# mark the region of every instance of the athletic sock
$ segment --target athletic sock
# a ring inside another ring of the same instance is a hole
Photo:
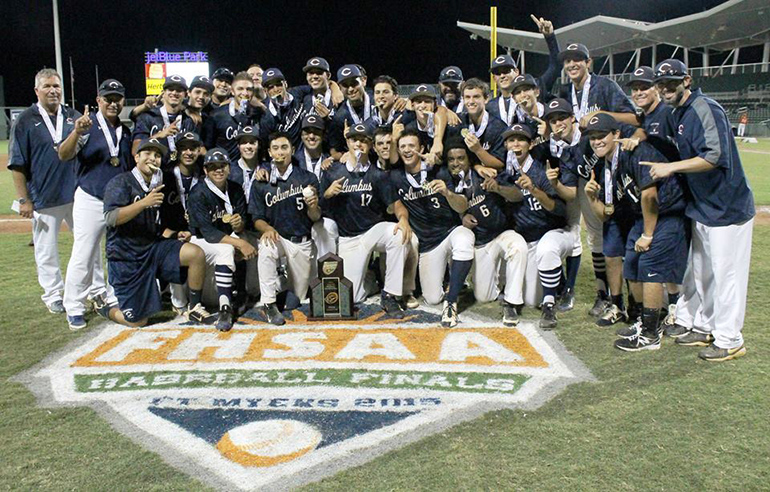
[[[540,281],[543,288],[543,304],[553,304],[555,301],[555,297],[561,275],[561,267],[549,270],[539,270]]]
[[[568,289],[574,289],[576,282],[581,261],[581,256],[573,256],[567,257],[566,262],[566,282],[565,287]]]
[[[189,289],[189,306],[191,310],[197,305],[201,303],[202,295],[202,289],[195,290],[193,289]]]
[[[451,268],[450,271],[449,288],[448,292],[446,296],[446,300],[453,303],[457,301],[460,292],[464,284],[466,278],[472,266],[472,260],[466,260],[462,261],[458,260],[452,260]]]
[[[650,308],[644,307],[642,311],[642,319],[643,331],[651,335],[655,334],[659,331],[660,309],[654,308]]]
[[[225,305],[231,305],[233,278],[234,271],[229,266],[221,265],[215,265],[215,279],[220,308]]]
[[[235,263],[234,281],[235,299],[236,303],[245,303],[247,296],[246,288],[247,274],[247,261],[240,261]]]
[[[601,253],[592,253],[592,260],[597,287],[597,291],[601,293],[604,299],[606,298],[608,289],[607,287],[608,283],[606,272],[606,267],[605,256]]]
[[[674,304],[674,305],[677,304],[679,296],[679,293],[669,293],[668,296],[668,303],[669,305]]]
[[[611,296],[612,302],[614,305],[618,307],[621,311],[625,310],[625,305],[622,294],[618,295],[613,295]]]

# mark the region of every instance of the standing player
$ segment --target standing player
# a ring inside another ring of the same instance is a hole
[[[459,87],[464,81],[464,77],[460,68],[456,66],[446,66],[441,71],[438,80],[440,95],[438,105],[444,107],[458,115],[464,111],[464,106]]]
[[[419,84],[409,96],[413,110],[405,112],[403,116],[397,117],[392,124],[393,141],[397,141],[402,127],[418,130],[422,146],[429,150],[427,157],[433,165],[441,160],[447,121],[447,108],[437,106],[437,95],[433,86],[426,84]],[[397,152],[392,152],[392,162],[396,162],[398,157]]]
[[[487,84],[476,78],[472,78],[462,83],[461,92],[467,113],[461,116],[462,125],[467,131],[463,132],[466,145],[473,152],[484,167],[500,170],[504,168],[505,153],[502,136],[506,128],[506,124],[500,119],[490,114],[485,108],[485,102],[489,95],[489,88]],[[485,178],[494,174],[482,174]]]
[[[509,181],[520,189],[523,200],[515,204],[513,211],[515,222],[515,229],[527,241],[528,251],[525,285],[524,300],[527,305],[537,306],[542,299],[541,329],[552,329],[556,327],[555,299],[561,276],[562,261],[572,251],[575,242],[574,231],[567,225],[565,204],[553,188],[548,179],[544,163],[534,160],[530,152],[532,137],[529,127],[519,124],[515,124],[503,134],[508,151],[506,159],[506,171],[511,177]],[[542,286],[542,298],[539,292],[538,286]]]
[[[521,192],[515,187],[507,184],[509,176],[505,173],[501,173],[495,178],[482,178],[471,168],[471,154],[461,138],[453,138],[448,141],[445,150],[447,166],[456,183],[454,188],[455,192],[464,192],[468,200],[468,209],[463,217],[463,225],[475,233],[475,263],[473,269],[474,296],[478,302],[489,302],[498,298],[502,281],[499,274],[503,262],[505,266],[505,284],[502,308],[503,312],[502,319],[504,326],[516,326],[518,322],[517,306],[522,306],[524,302],[522,290],[527,261],[527,243],[516,231],[508,230],[507,201],[522,200]]]
[[[408,214],[387,180],[387,173],[370,164],[369,157],[372,142],[364,124],[358,124],[349,129],[347,135],[348,156],[346,161],[334,166],[324,174],[321,183],[322,206],[336,223],[339,230],[339,254],[346,266],[345,276],[352,282],[355,302],[359,303],[365,300],[364,278],[372,251],[386,253],[385,281],[381,299],[382,309],[392,317],[403,318],[403,311],[396,298],[402,296],[405,257],[411,237]],[[398,223],[386,221],[387,207],[393,207]]]
[[[141,142],[135,155],[136,167],[111,179],[106,187],[104,195],[104,215],[107,226],[107,255],[109,262],[109,275],[118,301],[117,305],[100,304],[96,307],[100,315],[126,326],[137,327],[145,325],[150,316],[161,310],[161,299],[156,280],[180,284],[187,280],[190,287],[190,313],[204,313],[200,300],[205,268],[204,251],[182,238],[176,239],[164,238],[160,217],[160,207],[164,200],[162,177],[160,167],[163,155],[167,150],[156,138]]]
[[[215,109],[228,104],[231,102],[233,94],[232,89],[232,85],[234,82],[234,75],[228,68],[222,67],[214,72],[211,77],[214,88],[211,98],[211,104]]]
[[[392,128],[392,122],[404,112],[394,110],[394,107],[398,99],[398,82],[393,78],[386,75],[382,75],[374,79],[373,84],[373,93],[376,110],[372,113],[371,117],[363,123],[367,126],[367,130],[371,135],[378,128]]]
[[[195,76],[190,84],[186,110],[185,111],[193,120],[198,128],[202,129],[203,123],[203,119],[208,116],[212,108],[210,103],[212,93],[215,88],[207,76]]]
[[[463,193],[455,193],[451,176],[445,167],[431,166],[421,160],[423,150],[416,130],[408,129],[402,132],[397,142],[399,155],[403,163],[403,169],[395,170],[390,173],[391,181],[402,203],[408,209],[410,225],[419,242],[419,263],[420,279],[425,303],[438,304],[444,299],[441,326],[452,327],[458,324],[457,301],[461,289],[470,270],[474,254],[474,233],[462,226],[459,215],[468,209],[468,201]],[[443,280],[447,265],[451,261],[448,293],[444,297]],[[407,271],[406,275],[414,275]]]
[[[299,145],[302,120],[307,111],[303,104],[304,97],[313,94],[313,90],[308,85],[289,88],[282,72],[277,68],[269,68],[263,72],[262,84],[268,95],[267,105],[270,124],[269,131],[287,132],[292,137],[292,144],[295,148]]]
[[[331,80],[331,76],[329,63],[323,58],[319,57],[314,57],[308,60],[303,70],[306,75],[306,80],[313,92],[304,96],[302,103],[306,114],[314,114],[324,119],[332,117],[338,105],[343,101],[344,97],[336,83]]]
[[[236,269],[245,272],[246,265],[242,262],[256,257],[257,253],[256,249],[245,237],[244,232],[249,221],[245,196],[240,185],[229,180],[230,163],[223,149],[215,148],[207,151],[204,160],[205,179],[192,189],[189,198],[189,216],[190,230],[197,239],[216,245],[221,244],[230,246],[235,249],[237,261],[233,263],[223,256],[223,261],[216,263],[215,276],[219,305],[219,317],[216,328],[225,332],[231,329],[235,310],[232,305],[233,297],[233,280],[239,293],[245,294],[245,275],[236,275]]]
[[[292,164],[293,151],[289,134],[275,133],[270,136],[268,150],[272,160],[269,180],[265,182],[255,182],[252,187],[249,209],[255,228],[261,235],[261,241],[258,262],[261,298],[264,314],[270,324],[281,325],[286,322],[275,303],[279,287],[278,267],[282,256],[286,257],[287,272],[295,294],[301,301],[306,298],[310,279],[312,250],[311,233],[312,224],[322,218],[318,200],[319,181],[314,174]]]
[[[745,355],[746,350],[741,332],[745,315],[754,211],[753,196],[742,167],[729,120],[719,104],[703,95],[699,89],[691,89],[692,79],[687,73],[687,68],[681,61],[670,59],[656,65],[655,82],[667,105],[674,107],[678,125],[676,137],[682,161],[670,163],[653,163],[649,175],[658,181],[676,173],[683,174],[689,191],[685,213],[692,221],[692,239],[690,257],[677,309],[677,324],[690,330],[676,340],[681,345],[709,345],[698,354],[700,358],[710,361],[724,361]]]
[[[345,151],[344,128],[364,122],[371,117],[376,108],[372,97],[366,89],[365,77],[358,65],[348,64],[340,68],[337,73],[337,82],[344,95],[346,100],[335,113],[327,132],[327,136],[330,153],[336,160],[340,159]]]
[[[107,79],[100,85],[97,98],[98,112],[92,115],[86,106],[85,114],[76,120],[74,130],[59,146],[59,157],[63,162],[78,157],[77,186],[74,197],[73,210],[74,226],[73,230],[74,242],[67,271],[63,304],[67,312],[69,327],[77,330],[86,326],[84,315],[86,297],[96,289],[101,304],[114,304],[116,300],[110,286],[105,282],[100,244],[106,229],[106,224],[103,212],[103,201],[105,186],[114,177],[131,169],[134,165],[130,150],[130,130],[120,122],[119,116],[124,104],[125,90],[122,84],[114,79]]]
[[[38,101],[19,115],[13,127],[10,147],[8,168],[12,173],[19,204],[19,213],[23,218],[33,219],[34,251],[39,283],[43,290],[42,300],[52,314],[63,314],[65,310],[62,301],[64,283],[59,265],[58,246],[58,236],[63,220],[73,229],[72,204],[75,187],[75,162],[61,162],[58,155],[58,146],[73,130],[75,121],[80,113],[61,105],[62,90],[60,75],[52,69],[43,69],[35,75],[35,91]]]

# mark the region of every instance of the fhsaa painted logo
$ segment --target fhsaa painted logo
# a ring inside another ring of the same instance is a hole
[[[502,408],[535,408],[571,383],[592,379],[590,373],[564,350],[553,334],[539,332],[531,322],[523,322],[516,329],[464,312],[461,325],[453,329],[440,328],[440,314],[428,309],[413,310],[405,320],[388,320],[376,305],[363,305],[357,321],[336,324],[307,322],[307,307],[292,312],[287,325],[274,328],[250,313],[227,334],[205,327],[174,322],[136,330],[111,324],[17,377],[35,392],[42,404],[50,406],[91,405],[116,427],[188,474],[220,489],[286,489],[315,481],[486,412]]]

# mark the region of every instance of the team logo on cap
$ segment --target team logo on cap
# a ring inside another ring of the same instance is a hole
[[[176,81],[180,81],[181,79],[181,77],[177,75],[172,75],[170,78],[171,80]]]
[[[456,71],[454,69],[450,69],[446,71],[446,74],[449,75],[456,75]]]
[[[249,133],[253,132],[253,127],[249,126],[247,126],[242,129],[242,131],[245,133]]]
[[[428,91],[428,87],[425,85],[421,85],[416,88],[416,92],[424,92]]]
[[[316,58],[315,58],[311,60],[309,64],[315,66],[320,64],[320,60]]]
[[[495,63],[503,63],[505,61],[505,57],[501,55],[495,59]]]
[[[598,116],[595,116],[589,120],[589,125],[591,124],[595,124],[599,122],[599,120]]]
[[[641,76],[644,72],[643,68],[638,68],[634,71],[634,75]]]
[[[351,73],[351,69],[349,68],[344,68],[341,72],[342,75],[345,76],[349,75]]]
[[[117,88],[121,85],[118,82],[114,81],[108,84],[109,87],[113,88]]]
[[[578,44],[573,43],[573,44],[568,45],[566,49],[569,50],[577,50],[578,48]]]
[[[365,129],[364,125],[360,124],[358,124],[354,126],[353,129],[358,132],[365,132]]]
[[[210,80],[209,78],[205,76],[201,76],[199,79],[199,80],[207,82],[211,81]]]
[[[556,108],[559,104],[560,103],[556,100],[554,100],[550,102],[548,106],[550,107],[548,108]]]
[[[663,73],[667,72],[672,71],[672,68],[670,64],[668,63],[663,63],[658,67],[658,71],[659,73]]]
[[[273,76],[275,72],[272,70],[268,70],[266,73],[267,76]]]
[[[194,134],[192,132],[188,132],[183,135],[183,138],[194,139]]]
[[[523,131],[523,127],[521,125],[517,124],[513,126],[512,129],[516,131]]]
[[[523,80],[526,78],[522,75],[518,75],[514,80],[514,82],[518,82]]]
[[[150,143],[159,144],[161,143],[157,140],[158,139],[153,138],[149,140]]]
[[[315,123],[317,122],[317,118],[315,116],[311,115],[307,117],[306,120],[309,123]]]

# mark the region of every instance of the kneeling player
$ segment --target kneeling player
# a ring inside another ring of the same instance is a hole
[[[560,282],[562,261],[572,252],[575,240],[573,231],[566,222],[566,205],[553,188],[547,176],[545,166],[542,162],[533,159],[529,152],[532,141],[531,130],[527,126],[515,124],[502,135],[508,152],[506,158],[506,170],[512,177],[512,181],[520,188],[523,200],[515,205],[513,214],[515,219],[515,230],[524,237],[528,244],[528,257],[525,278],[525,302],[529,305],[537,305],[540,300],[538,293],[538,275],[542,290],[542,311],[540,327],[544,329],[552,329],[556,327],[557,321],[554,306],[556,293]]]
[[[162,178],[160,170],[161,161],[167,150],[156,138],[140,142],[135,156],[136,166],[133,170],[114,177],[106,186],[104,200],[104,211],[107,228],[107,257],[109,261],[109,274],[118,302],[118,306],[96,305],[99,314],[121,324],[134,327],[144,326],[149,316],[161,310],[161,299],[156,280],[184,284],[186,276],[190,291],[190,312],[202,312],[201,293],[205,271],[205,259],[203,251],[195,245],[178,240],[163,238],[160,223],[160,206],[164,200]]]
[[[478,302],[489,302],[497,299],[500,293],[501,278],[499,274],[503,261],[505,266],[505,283],[502,320],[505,326],[516,326],[518,322],[517,306],[523,305],[523,284],[527,261],[527,244],[523,237],[513,230],[508,230],[508,218],[505,212],[506,201],[522,200],[522,193],[514,186],[508,186],[509,175],[505,172],[500,174],[495,178],[483,178],[471,168],[471,155],[463,139],[453,137],[445,146],[446,163],[456,183],[454,189],[457,193],[464,192],[468,200],[468,209],[463,218],[463,225],[475,233],[475,261],[473,277],[474,295]]]
[[[386,252],[386,263],[384,285],[381,300],[383,310],[395,318],[403,318],[403,311],[396,298],[402,296],[405,259],[411,235],[407,212],[388,180],[388,174],[370,163],[369,158],[372,142],[364,124],[357,124],[348,130],[346,137],[348,150],[346,162],[331,167],[322,178],[322,204],[337,224],[339,231],[339,256],[344,260],[346,277],[353,283],[354,302],[361,302],[365,299],[364,278],[372,251]],[[389,206],[394,208],[399,223],[387,221],[386,214]]]
[[[204,161],[205,178],[192,189],[189,198],[189,217],[190,227],[196,241],[208,243],[216,248],[210,248],[211,252],[222,251],[221,244],[235,253],[231,262],[229,255],[222,255],[216,263],[215,276],[219,305],[219,317],[216,328],[225,332],[232,328],[234,313],[232,305],[234,275],[238,281],[236,287],[239,292],[245,292],[245,277],[235,275],[238,268],[245,272],[245,264],[236,265],[235,256],[247,260],[256,257],[257,253],[256,249],[248,240],[238,236],[243,234],[249,221],[245,196],[240,185],[228,179],[230,166],[230,161],[224,149],[216,147],[207,151]]]
[[[416,130],[408,129],[402,132],[397,141],[399,155],[405,168],[391,171],[390,176],[396,191],[409,214],[409,222],[419,241],[419,273],[424,299],[429,304],[439,304],[444,296],[443,281],[447,263],[451,262],[449,289],[446,295],[442,317],[442,326],[452,327],[458,324],[457,299],[471,267],[474,254],[474,233],[462,226],[459,215],[468,209],[468,199],[461,193],[455,193],[451,176],[445,168],[432,167],[421,161],[421,154],[424,150],[420,143],[419,135]]]
[[[262,235],[258,263],[261,297],[265,317],[271,324],[282,325],[285,321],[275,302],[280,287],[278,269],[281,257],[286,257],[287,272],[294,292],[301,301],[306,298],[310,279],[312,251],[311,232],[312,225],[321,218],[318,196],[319,183],[314,173],[292,165],[293,151],[289,135],[278,131],[269,137],[268,151],[272,160],[269,180],[265,182],[254,181],[250,195],[249,210],[256,229]]]

